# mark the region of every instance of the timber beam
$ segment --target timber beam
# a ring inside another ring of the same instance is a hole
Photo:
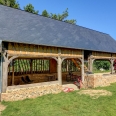
[[[14,56],[9,59],[8,60],[8,55],[6,51],[3,53],[3,67],[2,80],[2,93],[5,93],[7,88],[8,72],[8,66],[11,61],[16,58],[18,57],[16,56]]]

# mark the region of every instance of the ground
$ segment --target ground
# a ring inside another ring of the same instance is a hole
[[[112,93],[110,91],[104,90],[94,90],[90,89],[92,90],[83,90],[77,93],[81,94],[80,95],[84,94],[87,95],[91,95],[89,96],[93,99],[96,99],[100,97],[101,96],[112,96]]]
[[[6,106],[5,106],[0,103],[0,115],[2,111],[5,110]]]
[[[10,102],[2,102],[2,104],[6,106],[6,109],[3,111],[2,112],[1,116],[42,116],[116,116],[116,83],[112,84],[110,86],[97,88],[93,89],[86,89],[78,90],[71,92],[68,93],[62,92],[58,94],[52,95],[54,94],[51,94],[39,97],[35,99],[28,99],[20,101]],[[5,108],[3,105],[2,108]]]

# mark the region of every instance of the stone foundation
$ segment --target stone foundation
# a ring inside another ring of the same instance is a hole
[[[116,81],[116,74],[103,74],[105,75],[101,74],[87,74],[89,75],[85,75],[85,80],[84,84],[86,88],[92,88],[99,87],[108,86],[112,83],[115,83]]]
[[[36,97],[48,94],[56,94],[61,92],[62,90],[62,86],[58,84],[53,84],[49,85],[36,86],[30,87],[20,88],[10,89],[5,92],[7,93],[2,93],[1,96],[1,101],[4,101],[2,100],[7,101],[13,101],[22,100],[28,98],[36,98]]]

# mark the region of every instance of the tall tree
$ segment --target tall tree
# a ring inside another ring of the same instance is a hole
[[[38,14],[39,11],[37,11],[35,10],[33,5],[31,4],[29,4],[25,6],[24,9],[26,11],[31,13]]]
[[[49,17],[53,19],[62,21],[73,24],[76,24],[76,20],[73,19],[69,20],[65,19],[68,17],[68,8],[61,14],[52,14],[54,13],[49,14],[45,9],[42,13],[43,16]]]
[[[49,17],[49,13],[45,10],[42,12],[42,16]]]
[[[99,68],[102,68],[106,70],[109,70],[110,68],[110,62],[109,61],[101,60],[95,60],[93,64],[96,69],[99,70],[101,69]]]
[[[4,5],[15,8],[19,9],[20,7],[19,3],[15,0],[0,0],[0,4]]]

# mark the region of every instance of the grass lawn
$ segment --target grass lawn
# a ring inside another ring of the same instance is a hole
[[[94,70],[93,73],[105,73],[112,72],[110,70],[106,70],[102,71],[98,70]]]
[[[80,91],[76,91],[68,93],[63,93],[63,92],[59,94],[53,95],[52,94],[39,97],[35,99],[27,99],[22,101],[10,102],[3,102],[1,103],[7,106],[5,110],[2,112],[1,116],[116,116],[116,83],[108,87],[100,88],[95,88],[101,90],[99,89],[106,90],[112,92],[112,96],[102,96],[96,99],[92,99],[89,95],[79,95],[78,92]]]

